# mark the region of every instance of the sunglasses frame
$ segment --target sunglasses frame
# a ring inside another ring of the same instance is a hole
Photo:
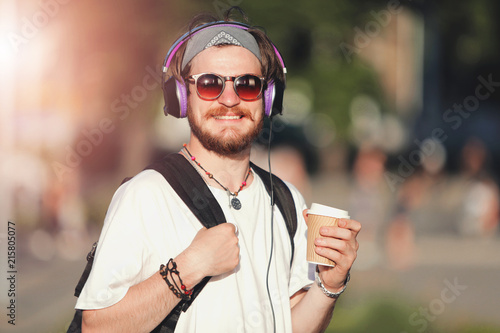
[[[225,85],[226,81],[233,81],[233,87],[234,91],[238,97],[242,100],[247,101],[251,101],[258,100],[262,95],[266,82],[265,77],[252,74],[244,74],[237,76],[224,76],[214,73],[201,73],[197,74],[191,75],[185,78],[186,81],[190,83],[194,83],[195,87],[196,87],[196,91],[199,97],[206,100],[216,100],[221,96],[225,89]],[[212,98],[203,97],[200,93],[198,89],[197,83],[199,78],[204,75],[213,75],[217,77],[222,80],[222,88],[220,92],[216,97]],[[236,81],[241,78],[247,76],[251,76],[259,79],[261,83],[260,91],[258,95],[254,98],[250,99],[242,98],[239,94],[237,90]]]

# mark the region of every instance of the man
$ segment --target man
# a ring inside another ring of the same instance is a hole
[[[321,332],[328,326],[337,297],[333,294],[343,290],[358,248],[356,237],[361,225],[354,220],[342,220],[337,227],[324,228],[316,242],[318,253],[336,262],[336,267],[318,266],[321,286],[312,283],[308,276],[308,264],[306,260],[306,207],[302,196],[290,184],[299,220],[294,240],[295,246],[292,266],[289,261],[292,256],[289,236],[278,208],[271,211],[268,195],[262,181],[251,169],[249,160],[251,144],[261,130],[264,117],[263,91],[272,83],[284,82],[284,75],[278,54],[260,30],[215,26],[189,37],[172,58],[173,76],[187,88],[187,114],[191,130],[190,140],[180,151],[205,180],[221,207],[228,222],[208,229],[203,227],[160,174],[152,170],[145,170],[120,187],[115,194],[108,210],[91,274],[75,307],[83,310],[82,331],[87,332],[151,332],[205,276],[213,276],[186,312],[181,314],[175,331],[182,332]]]

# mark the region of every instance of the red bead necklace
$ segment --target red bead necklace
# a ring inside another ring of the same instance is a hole
[[[212,179],[220,186],[231,196],[233,197],[231,200],[231,205],[234,209],[238,210],[242,208],[241,201],[237,197],[240,191],[247,185],[247,181],[250,174],[251,174],[251,170],[250,165],[246,177],[237,191],[233,193],[228,188],[223,185],[214,177],[212,173],[208,172],[196,159],[190,152],[187,147],[187,143],[183,143],[183,148],[186,152],[193,163],[203,170],[206,175],[207,175],[209,179]]]

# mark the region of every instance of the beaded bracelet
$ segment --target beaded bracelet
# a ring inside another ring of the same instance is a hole
[[[191,298],[193,290],[187,290],[186,286],[183,283],[178,270],[177,269],[177,264],[171,258],[166,265],[161,264],[160,269],[160,273],[163,278],[167,284],[169,288],[174,294],[177,297],[183,300],[189,301]],[[178,280],[180,284],[180,288],[173,276],[176,275]]]

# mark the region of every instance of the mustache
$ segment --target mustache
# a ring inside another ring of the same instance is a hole
[[[254,120],[252,115],[250,111],[246,108],[244,108],[237,106],[229,108],[228,108],[224,106],[218,106],[213,108],[212,108],[207,112],[206,117],[207,119],[216,116],[223,116],[228,114],[229,113],[233,114],[237,116],[241,116],[249,118],[250,120]]]

